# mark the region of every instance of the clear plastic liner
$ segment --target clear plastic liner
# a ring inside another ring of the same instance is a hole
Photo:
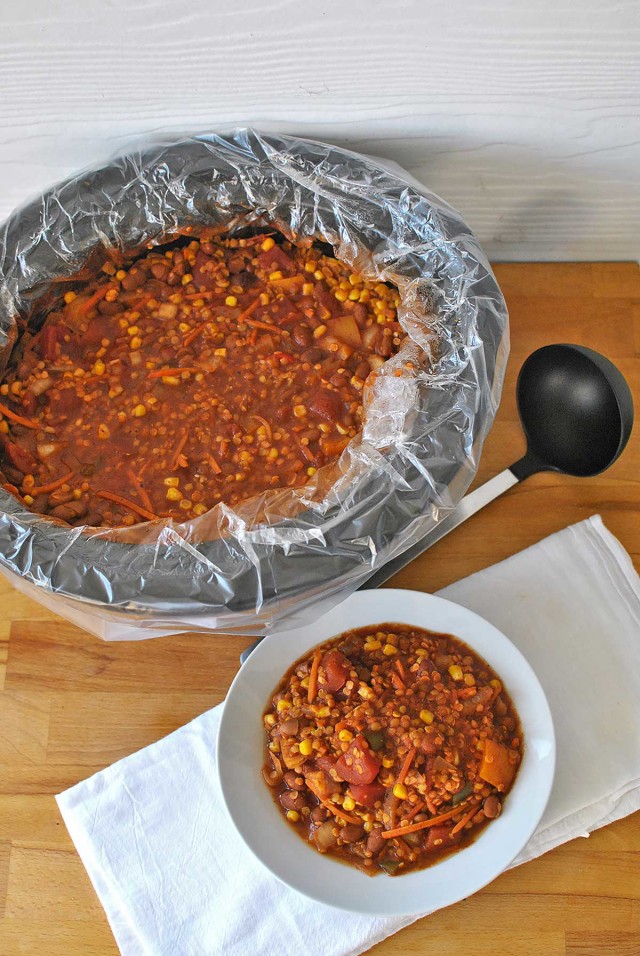
[[[17,585],[62,615],[107,639],[153,636],[182,630],[215,631],[261,635],[309,621],[345,598],[382,565],[417,542],[456,506],[475,474],[481,449],[498,405],[508,351],[508,326],[505,302],[478,243],[458,213],[395,166],[328,145],[290,137],[240,130],[226,135],[204,135],[177,142],[150,145],[62,183],[13,214],[0,230],[0,373],[33,310],[42,317],[42,303],[53,288],[59,294],[97,251],[126,254],[206,228],[233,229],[252,225],[276,227],[294,241],[320,239],[333,245],[336,257],[368,276],[396,284],[402,294],[398,317],[409,337],[398,355],[388,361],[364,395],[365,423],[363,434],[351,441],[336,465],[324,467],[304,488],[269,491],[232,508],[220,503],[200,518],[184,523],[162,520],[119,529],[73,528],[32,513],[0,488],[0,566]]]

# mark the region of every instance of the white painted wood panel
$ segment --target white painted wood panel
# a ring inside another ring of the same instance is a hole
[[[0,0],[0,217],[44,187],[149,135],[250,125],[324,139],[392,158],[461,210],[493,259],[640,259],[640,2],[627,0],[339,0],[181,0]]]

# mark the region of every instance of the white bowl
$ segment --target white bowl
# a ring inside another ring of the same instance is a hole
[[[555,739],[551,714],[543,689],[527,661],[503,634],[485,620],[461,606],[428,594],[403,590],[386,589],[357,592],[309,627],[270,635],[254,650],[235,678],[227,697],[218,732],[218,770],[223,798],[236,829],[257,858],[282,882],[320,903],[373,916],[405,915],[433,911],[473,894],[499,875],[527,843],[541,818],[551,790],[555,764]],[[300,837],[281,815],[260,775],[264,760],[264,735],[261,717],[277,684],[291,665],[314,646],[349,629],[388,622],[401,623],[452,634],[465,642],[494,668],[509,693],[520,717],[524,739],[524,758],[500,816],[489,824],[471,845],[423,870],[410,872],[393,878],[381,873],[372,877],[327,855],[321,855]]]

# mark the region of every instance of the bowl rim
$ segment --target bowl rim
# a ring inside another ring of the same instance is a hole
[[[554,778],[556,750],[552,715],[543,688],[525,657],[499,629],[467,608],[431,594],[411,590],[385,589],[355,593],[312,624],[291,631],[274,633],[261,642],[238,672],[225,700],[217,736],[217,771],[221,795],[232,823],[249,850],[278,880],[316,902],[369,916],[406,916],[429,912],[454,903],[480,890],[506,869],[531,838],[546,808]],[[259,735],[243,733],[249,713],[260,719],[270,694],[288,668],[313,647],[351,628],[384,623],[408,623],[433,631],[451,633],[488,661],[504,683],[520,716],[525,744],[523,761],[502,813],[466,848],[425,869],[409,872],[397,878],[372,877],[310,847],[279,814],[266,785],[252,786],[259,778],[264,744],[261,722]],[[244,792],[243,801],[235,799],[236,792]],[[259,766],[254,765],[259,750]]]

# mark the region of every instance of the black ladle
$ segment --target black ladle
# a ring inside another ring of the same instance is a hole
[[[527,442],[527,452],[520,460],[463,498],[455,510],[414,546],[380,568],[360,588],[367,589],[378,587],[433,544],[483,507],[517,483],[540,471],[555,471],[579,477],[593,476],[612,466],[624,449],[632,432],[634,413],[632,395],[625,379],[613,363],[596,351],[578,345],[556,344],[539,348],[527,358],[520,371],[516,388],[518,411]]]
[[[452,530],[511,487],[539,471],[555,471],[579,477],[593,476],[612,466],[624,449],[632,432],[634,412],[631,392],[623,376],[611,362],[599,353],[578,345],[556,344],[543,347],[531,354],[522,366],[516,386],[519,415],[527,441],[527,452],[520,460],[463,498],[457,507],[421,540],[375,572],[359,589],[369,589],[378,587]],[[259,641],[240,655],[242,663]]]

